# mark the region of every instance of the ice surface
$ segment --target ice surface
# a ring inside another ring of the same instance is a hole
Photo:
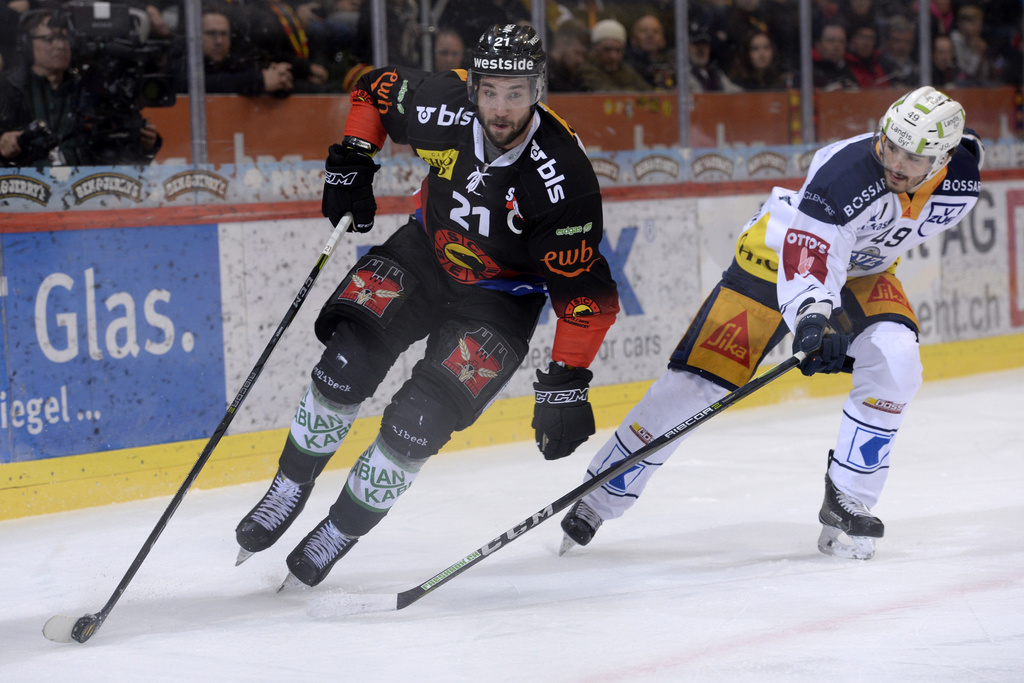
[[[401,681],[1023,681],[1024,673],[1024,368],[1002,373],[925,384],[901,430],[887,489],[875,511],[887,525],[874,560],[863,562],[824,557],[815,549],[826,453],[833,443],[842,397],[753,409],[734,408],[699,428],[655,478],[642,499],[623,519],[607,522],[590,545],[557,557],[561,533],[554,518],[402,611],[327,617],[345,594],[392,595],[424,581],[578,485],[598,439],[564,461],[546,462],[529,443],[441,455],[428,464],[395,509],[316,589],[277,595],[287,553],[325,513],[342,486],[344,471],[324,474],[302,517],[278,545],[235,568],[234,526],[265,490],[267,482],[190,492],[106,623],[87,643],[56,644],[43,638],[42,627],[53,614],[80,616],[102,608],[167,505],[168,498],[0,522],[0,681],[303,681],[350,680]]]

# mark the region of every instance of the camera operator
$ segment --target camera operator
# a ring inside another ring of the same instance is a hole
[[[80,69],[72,68],[72,48],[67,19],[52,10],[34,10],[24,14],[19,27],[19,46],[24,62],[0,79],[0,162],[8,166],[34,166],[142,164],[151,162],[163,142],[159,133],[135,111],[130,112],[112,129],[94,115],[94,99],[85,87]]]

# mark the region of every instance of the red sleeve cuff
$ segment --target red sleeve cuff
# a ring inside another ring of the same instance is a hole
[[[386,132],[375,104],[359,95],[354,91],[351,96],[351,110],[346,120],[344,136],[353,136],[371,143],[378,149],[382,148],[387,136]]]

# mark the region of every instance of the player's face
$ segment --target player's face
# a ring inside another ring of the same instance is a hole
[[[485,133],[493,145],[505,150],[511,149],[522,142],[526,137],[528,124],[532,114],[532,96],[528,78],[491,77],[485,76],[481,78],[477,94],[478,115]]]
[[[914,154],[908,152],[895,144],[886,137],[882,135],[880,157],[883,167],[887,186],[890,191],[898,193],[908,192],[924,181],[932,166],[933,160],[930,156]]]

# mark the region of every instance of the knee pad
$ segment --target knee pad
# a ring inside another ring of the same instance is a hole
[[[923,380],[923,367],[921,363],[919,345],[915,332],[902,324],[891,322],[883,322],[870,326],[852,341],[849,355],[854,358],[854,385],[866,383],[879,392],[908,400],[915,395]]]
[[[341,322],[328,342],[320,360],[311,372],[312,381],[319,393],[331,402],[343,405],[357,405],[373,394],[386,375],[393,361],[390,352],[380,353],[383,348],[375,336],[351,322]]]
[[[458,411],[439,394],[420,387],[414,379],[401,388],[384,412],[381,427],[381,436],[391,452],[415,460],[423,460],[437,453],[449,440],[459,421]]]

